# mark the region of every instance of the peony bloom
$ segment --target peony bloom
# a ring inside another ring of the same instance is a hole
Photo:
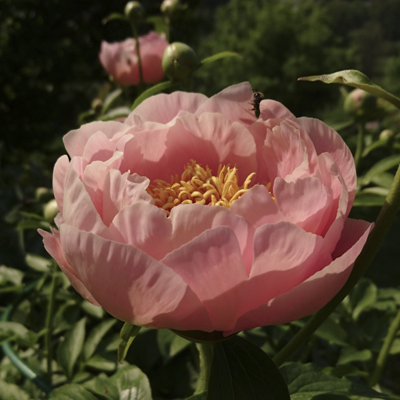
[[[136,51],[136,42],[134,38],[129,38],[122,42],[109,43],[104,41],[101,44],[101,50],[99,54],[99,58],[105,70],[113,77],[115,81],[123,85],[137,85],[140,83],[138,59]],[[163,79],[164,73],[161,64],[162,57],[165,49],[169,44],[165,39],[165,34],[159,35],[156,32],[152,31],[147,34],[139,37],[140,52],[142,62],[143,78],[145,83],[155,83]]]
[[[251,102],[253,92],[249,83],[230,87],[209,99],[201,94],[178,92],[153,96],[136,108],[124,122],[92,122],[68,133],[63,140],[71,160],[64,154],[54,167],[53,189],[61,213],[55,219],[58,228],[51,233],[41,231],[47,251],[53,256],[78,292],[93,304],[101,305],[113,316],[136,325],[181,330],[221,331],[224,335],[264,325],[285,323],[313,313],[327,303],[345,283],[372,227],[371,223],[347,218],[355,196],[356,174],[352,156],[347,146],[336,132],[319,120],[294,117],[281,103],[266,99],[260,103],[260,118],[256,120]]]

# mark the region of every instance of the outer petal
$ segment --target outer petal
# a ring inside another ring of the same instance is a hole
[[[372,228],[372,224],[365,221],[347,219],[342,237],[338,246],[342,254],[326,267],[322,270],[316,273],[305,281],[288,292],[257,308],[240,317],[233,332],[225,332],[226,335],[242,330],[264,325],[276,325],[299,319],[315,312],[324,306],[342,287],[346,281],[350,273],[355,260],[361,251]]]
[[[144,101],[129,115],[125,121],[125,124],[132,125],[134,121],[133,116],[135,115],[140,117],[144,121],[154,121],[163,124],[167,124],[177,116],[179,112],[183,110],[193,114],[207,99],[207,97],[201,94],[181,92],[178,91],[168,95],[166,94],[161,94],[154,96],[152,96]]]
[[[74,269],[66,260],[63,253],[61,246],[60,239],[60,235],[58,231],[52,229],[53,235],[39,228],[38,233],[43,237],[43,241],[45,248],[50,255],[54,258],[61,269],[68,278],[71,284],[83,298],[95,305],[100,306],[78,277],[77,273]]]
[[[97,132],[89,138],[84,150],[82,157],[84,161],[84,166],[85,166],[95,161],[106,161],[113,156],[114,150],[115,145],[109,141],[106,135],[102,132]]]
[[[349,201],[347,213],[348,215],[354,200],[356,188],[356,173],[353,156],[345,143],[338,133],[321,121],[315,119],[302,117],[297,120],[298,124],[306,131],[313,142],[318,155],[324,152],[330,153],[334,158],[346,185],[349,193]]]
[[[296,121],[296,117],[284,106],[281,103],[274,100],[263,100],[260,104],[260,118],[264,120],[279,118],[280,119],[288,119]]]
[[[235,235],[229,227],[219,227],[203,233],[187,244],[167,255],[162,261],[182,277],[182,278],[196,294],[208,311],[215,330],[226,330],[234,327],[241,305],[244,300],[244,293],[240,290],[239,285],[247,280],[247,274],[241,258],[240,249]]]
[[[65,177],[66,177],[69,165],[69,161],[68,156],[64,155],[58,159],[54,167],[53,176],[53,189],[55,198],[58,206],[61,213],[63,212],[64,192]]]
[[[129,128],[124,123],[113,121],[96,121],[86,124],[82,125],[79,129],[68,132],[63,138],[64,144],[67,151],[71,157],[78,156],[83,156],[84,150],[87,143],[90,137],[97,132],[102,132],[108,139],[112,139],[116,134]]]
[[[256,121],[255,113],[252,109],[253,92],[250,83],[245,82],[240,84],[234,85],[227,88],[212,97],[202,104],[196,112],[196,116],[200,116],[203,112],[210,112],[223,114],[227,118],[233,122],[239,122],[246,126],[251,124]]]
[[[197,325],[185,327],[187,329],[202,329],[203,324],[206,329],[211,329],[205,312],[199,312],[201,305],[195,295],[188,295],[188,288],[181,278],[169,268],[132,246],[106,240],[91,233],[80,231],[63,223],[61,227],[61,241],[65,256],[68,262],[75,267],[80,278],[93,296],[110,314],[124,321],[143,326],[151,326],[156,317],[161,314],[171,314],[179,315],[183,320],[187,319]],[[171,318],[170,323],[162,327],[182,329],[182,321],[178,323]],[[192,312],[196,312],[197,320],[193,321]]]

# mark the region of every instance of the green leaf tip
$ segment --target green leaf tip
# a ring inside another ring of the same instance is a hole
[[[137,335],[141,328],[141,327],[127,323],[125,323],[121,330],[120,335],[120,340],[118,346],[118,360],[121,364],[123,362],[126,356],[130,346]]]

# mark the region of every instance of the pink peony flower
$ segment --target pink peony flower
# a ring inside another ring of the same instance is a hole
[[[47,251],[53,256],[78,292],[89,301],[104,308],[115,317],[135,325],[182,330],[221,331],[224,335],[259,326],[285,323],[313,313],[327,303],[345,283],[372,227],[369,222],[347,218],[355,196],[356,174],[352,156],[347,146],[336,132],[319,120],[294,117],[281,103],[266,99],[260,103],[260,118],[256,119],[251,103],[252,91],[250,84],[244,83],[228,88],[209,99],[201,94],[178,92],[168,95],[162,94],[149,98],[133,111],[125,122],[92,122],[68,133],[63,139],[71,160],[65,155],[56,162],[52,187],[61,213],[56,218],[57,229],[50,233],[40,230]]]
[[[99,54],[99,58],[105,70],[119,83],[123,85],[136,85],[140,84],[138,59],[136,51],[136,42],[134,38],[129,38],[122,42],[109,43],[104,41],[101,44],[101,50]],[[168,45],[164,34],[160,35],[153,31],[147,34],[139,37],[140,52],[142,61],[143,77],[145,83],[155,83],[163,79],[164,73],[161,64],[162,57],[165,49]]]

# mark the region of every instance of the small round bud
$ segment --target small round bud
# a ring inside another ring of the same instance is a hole
[[[143,6],[137,1],[131,1],[126,4],[124,12],[126,17],[128,17],[130,21],[134,22],[135,23],[139,22],[143,17],[145,13]]]
[[[391,142],[392,141],[394,137],[394,133],[393,131],[389,129],[386,129],[382,131],[379,136],[379,139],[382,140],[389,142]]]
[[[53,190],[45,187],[37,187],[35,191],[35,198],[37,202],[43,203],[47,202],[52,199],[54,198]]]
[[[57,203],[55,199],[52,200],[50,200],[47,204],[46,203],[43,209],[43,213],[44,217],[49,223],[53,223],[56,216],[60,211],[59,210]]]
[[[178,42],[174,42],[165,49],[162,60],[162,67],[167,77],[172,81],[185,83],[189,82],[193,73],[200,65],[200,64],[196,55],[192,48],[185,44]]]
[[[373,120],[377,118],[382,114],[382,110],[379,106],[377,101],[377,97],[367,92],[360,89],[355,89],[348,94],[345,99],[344,106],[344,111],[347,113],[357,121],[361,122],[365,122]]]
[[[179,11],[182,9],[182,5],[180,4],[179,0],[164,0],[162,3],[160,8],[162,13],[170,17],[171,16],[178,11]]]

